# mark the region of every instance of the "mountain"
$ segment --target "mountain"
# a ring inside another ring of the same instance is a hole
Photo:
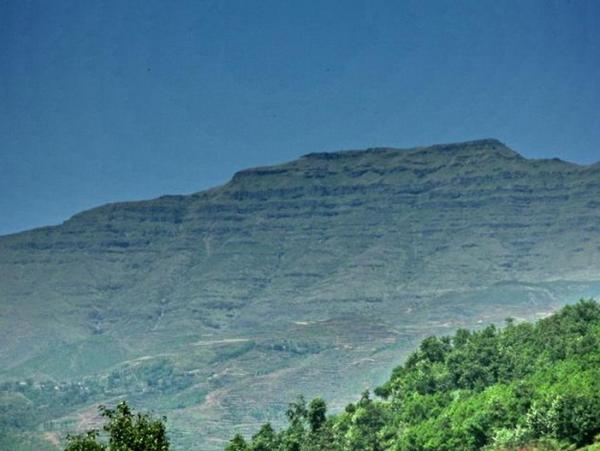
[[[503,320],[506,316],[528,319],[544,316],[570,301],[600,294],[600,165],[582,166],[558,160],[527,160],[495,139],[401,150],[384,148],[306,155],[291,163],[240,171],[226,185],[188,196],[166,196],[150,201],[111,204],[78,214],[62,224],[0,238],[0,377],[5,391],[39,404],[60,398],[52,409],[38,409],[28,428],[43,432],[49,440],[94,421],[96,404],[125,396],[139,406],[167,414],[173,442],[185,449],[218,450],[234,432],[253,433],[263,421],[280,421],[288,401],[298,392],[312,397],[325,392],[333,409],[340,408],[358,391],[384,381],[392,367],[426,336]]]

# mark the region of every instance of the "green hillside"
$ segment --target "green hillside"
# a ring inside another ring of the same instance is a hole
[[[98,423],[97,405],[125,398],[140,409],[168,416],[171,438],[177,449],[221,450],[233,433],[250,434],[266,421],[282,425],[290,395],[302,393],[311,398],[325,393],[331,409],[340,411],[355,394],[384,382],[391,369],[428,335],[446,335],[459,328],[479,328],[510,316],[520,319],[538,319],[577,299],[600,296],[600,165],[581,166],[557,160],[528,160],[496,140],[488,140],[410,149],[379,149],[311,154],[283,165],[239,171],[228,184],[196,194],[106,205],[74,216],[61,225],[0,237],[0,381],[2,405],[19,405],[9,433],[25,443],[57,444],[68,434]],[[23,449],[42,449],[36,444]]]
[[[582,301],[534,324],[507,322],[506,327],[500,330],[491,325],[479,331],[460,329],[452,336],[426,338],[405,363],[394,370],[390,379],[375,391],[383,400],[375,400],[365,391],[359,401],[348,405],[343,413],[326,418],[325,403],[319,398],[307,404],[302,399],[291,404],[287,412],[289,427],[277,432],[267,423],[247,442],[239,435],[230,442],[227,451],[331,451],[424,450],[439,451],[470,450],[525,450],[600,449],[600,305],[593,301]]]

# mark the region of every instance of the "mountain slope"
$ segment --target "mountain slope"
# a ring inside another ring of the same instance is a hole
[[[462,328],[453,336],[426,338],[402,366],[395,368],[390,379],[375,392],[385,400],[373,400],[367,391],[357,403],[348,405],[343,413],[326,419],[326,405],[318,398],[306,405],[302,399],[290,404],[289,426],[277,433],[267,423],[254,435],[249,445],[239,435],[232,440],[226,451],[246,451],[265,448],[272,451],[413,450],[449,451],[466,450],[536,450],[554,451],[590,448],[598,449],[600,443],[600,305],[593,301],[582,301],[533,324],[508,322],[501,331],[492,325],[474,332]]]
[[[279,419],[291,393],[328,393],[341,405],[362,387],[382,381],[393,364],[424,336],[511,316],[530,317],[543,315],[565,303],[600,292],[600,166],[580,166],[556,160],[527,160],[494,139],[405,150],[387,149],[310,154],[284,165],[240,171],[227,185],[189,196],[167,196],[149,201],[112,204],[81,213],[60,225],[0,238],[0,378],[9,382],[31,376],[36,380],[85,381],[96,391],[83,402],[65,407],[61,421],[46,428],[62,430],[79,426],[95,403],[124,394],[169,415],[176,442],[206,450],[218,447],[234,428],[250,432],[263,420]],[[346,383],[331,382],[330,374],[338,374]]]

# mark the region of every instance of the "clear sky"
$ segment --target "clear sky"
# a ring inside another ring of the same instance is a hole
[[[308,152],[379,146],[405,147],[494,136],[528,157],[557,157],[585,164],[600,160],[600,0],[346,1],[305,0],[167,1],[0,0],[0,234],[61,222],[74,213],[106,202],[149,198],[168,193],[189,193],[226,182],[237,169],[289,160]]]

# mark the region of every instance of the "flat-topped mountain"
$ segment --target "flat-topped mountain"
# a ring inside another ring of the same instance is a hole
[[[342,405],[357,391],[387,379],[389,369],[425,335],[448,333],[458,327],[503,320],[507,316],[526,318],[545,315],[559,306],[600,292],[600,165],[582,166],[558,160],[528,160],[496,140],[485,140],[410,149],[373,149],[309,154],[289,163],[240,171],[224,186],[187,196],[167,196],[148,201],[110,204],[78,214],[59,226],[43,228],[0,238],[0,377],[2,381],[51,380],[59,387],[70,382],[87,387],[87,395],[66,403],[61,411],[41,413],[39,421],[49,433],[83,426],[95,404],[124,396],[167,415],[174,442],[184,448],[217,449],[235,431],[250,432],[266,420],[276,420],[296,393],[331,395],[334,407]]]

